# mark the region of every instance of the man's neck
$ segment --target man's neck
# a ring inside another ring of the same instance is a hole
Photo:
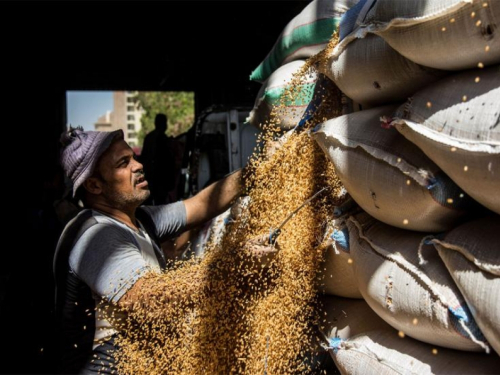
[[[109,205],[101,203],[94,203],[90,208],[98,211],[119,221],[123,223],[133,229],[138,230],[135,216],[135,212],[136,208],[126,209],[119,208],[113,207]]]

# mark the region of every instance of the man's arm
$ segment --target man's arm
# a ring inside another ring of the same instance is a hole
[[[213,183],[201,191],[196,195],[184,201],[186,210],[187,222],[186,230],[200,225],[227,210],[238,196],[242,193],[242,170],[240,169],[233,173],[218,181]]]

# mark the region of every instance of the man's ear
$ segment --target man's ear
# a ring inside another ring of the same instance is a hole
[[[84,181],[83,185],[86,190],[91,194],[97,195],[101,194],[103,188],[103,184],[101,180],[95,177],[89,177]]]

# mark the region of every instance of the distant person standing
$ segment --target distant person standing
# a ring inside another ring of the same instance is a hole
[[[174,156],[170,147],[170,142],[165,132],[167,128],[167,115],[160,113],[155,116],[155,129],[146,135],[143,144],[140,160],[144,167],[145,175],[149,182],[149,187],[151,194],[152,204],[156,205],[168,203],[168,192],[173,189],[175,181],[175,163]]]

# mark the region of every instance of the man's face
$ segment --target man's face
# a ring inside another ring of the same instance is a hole
[[[135,154],[124,140],[116,140],[110,146],[102,156],[97,167],[103,181],[102,196],[112,205],[118,208],[125,207],[138,206],[148,198],[150,194],[148,187],[148,183],[144,178],[143,165],[134,159]]]

